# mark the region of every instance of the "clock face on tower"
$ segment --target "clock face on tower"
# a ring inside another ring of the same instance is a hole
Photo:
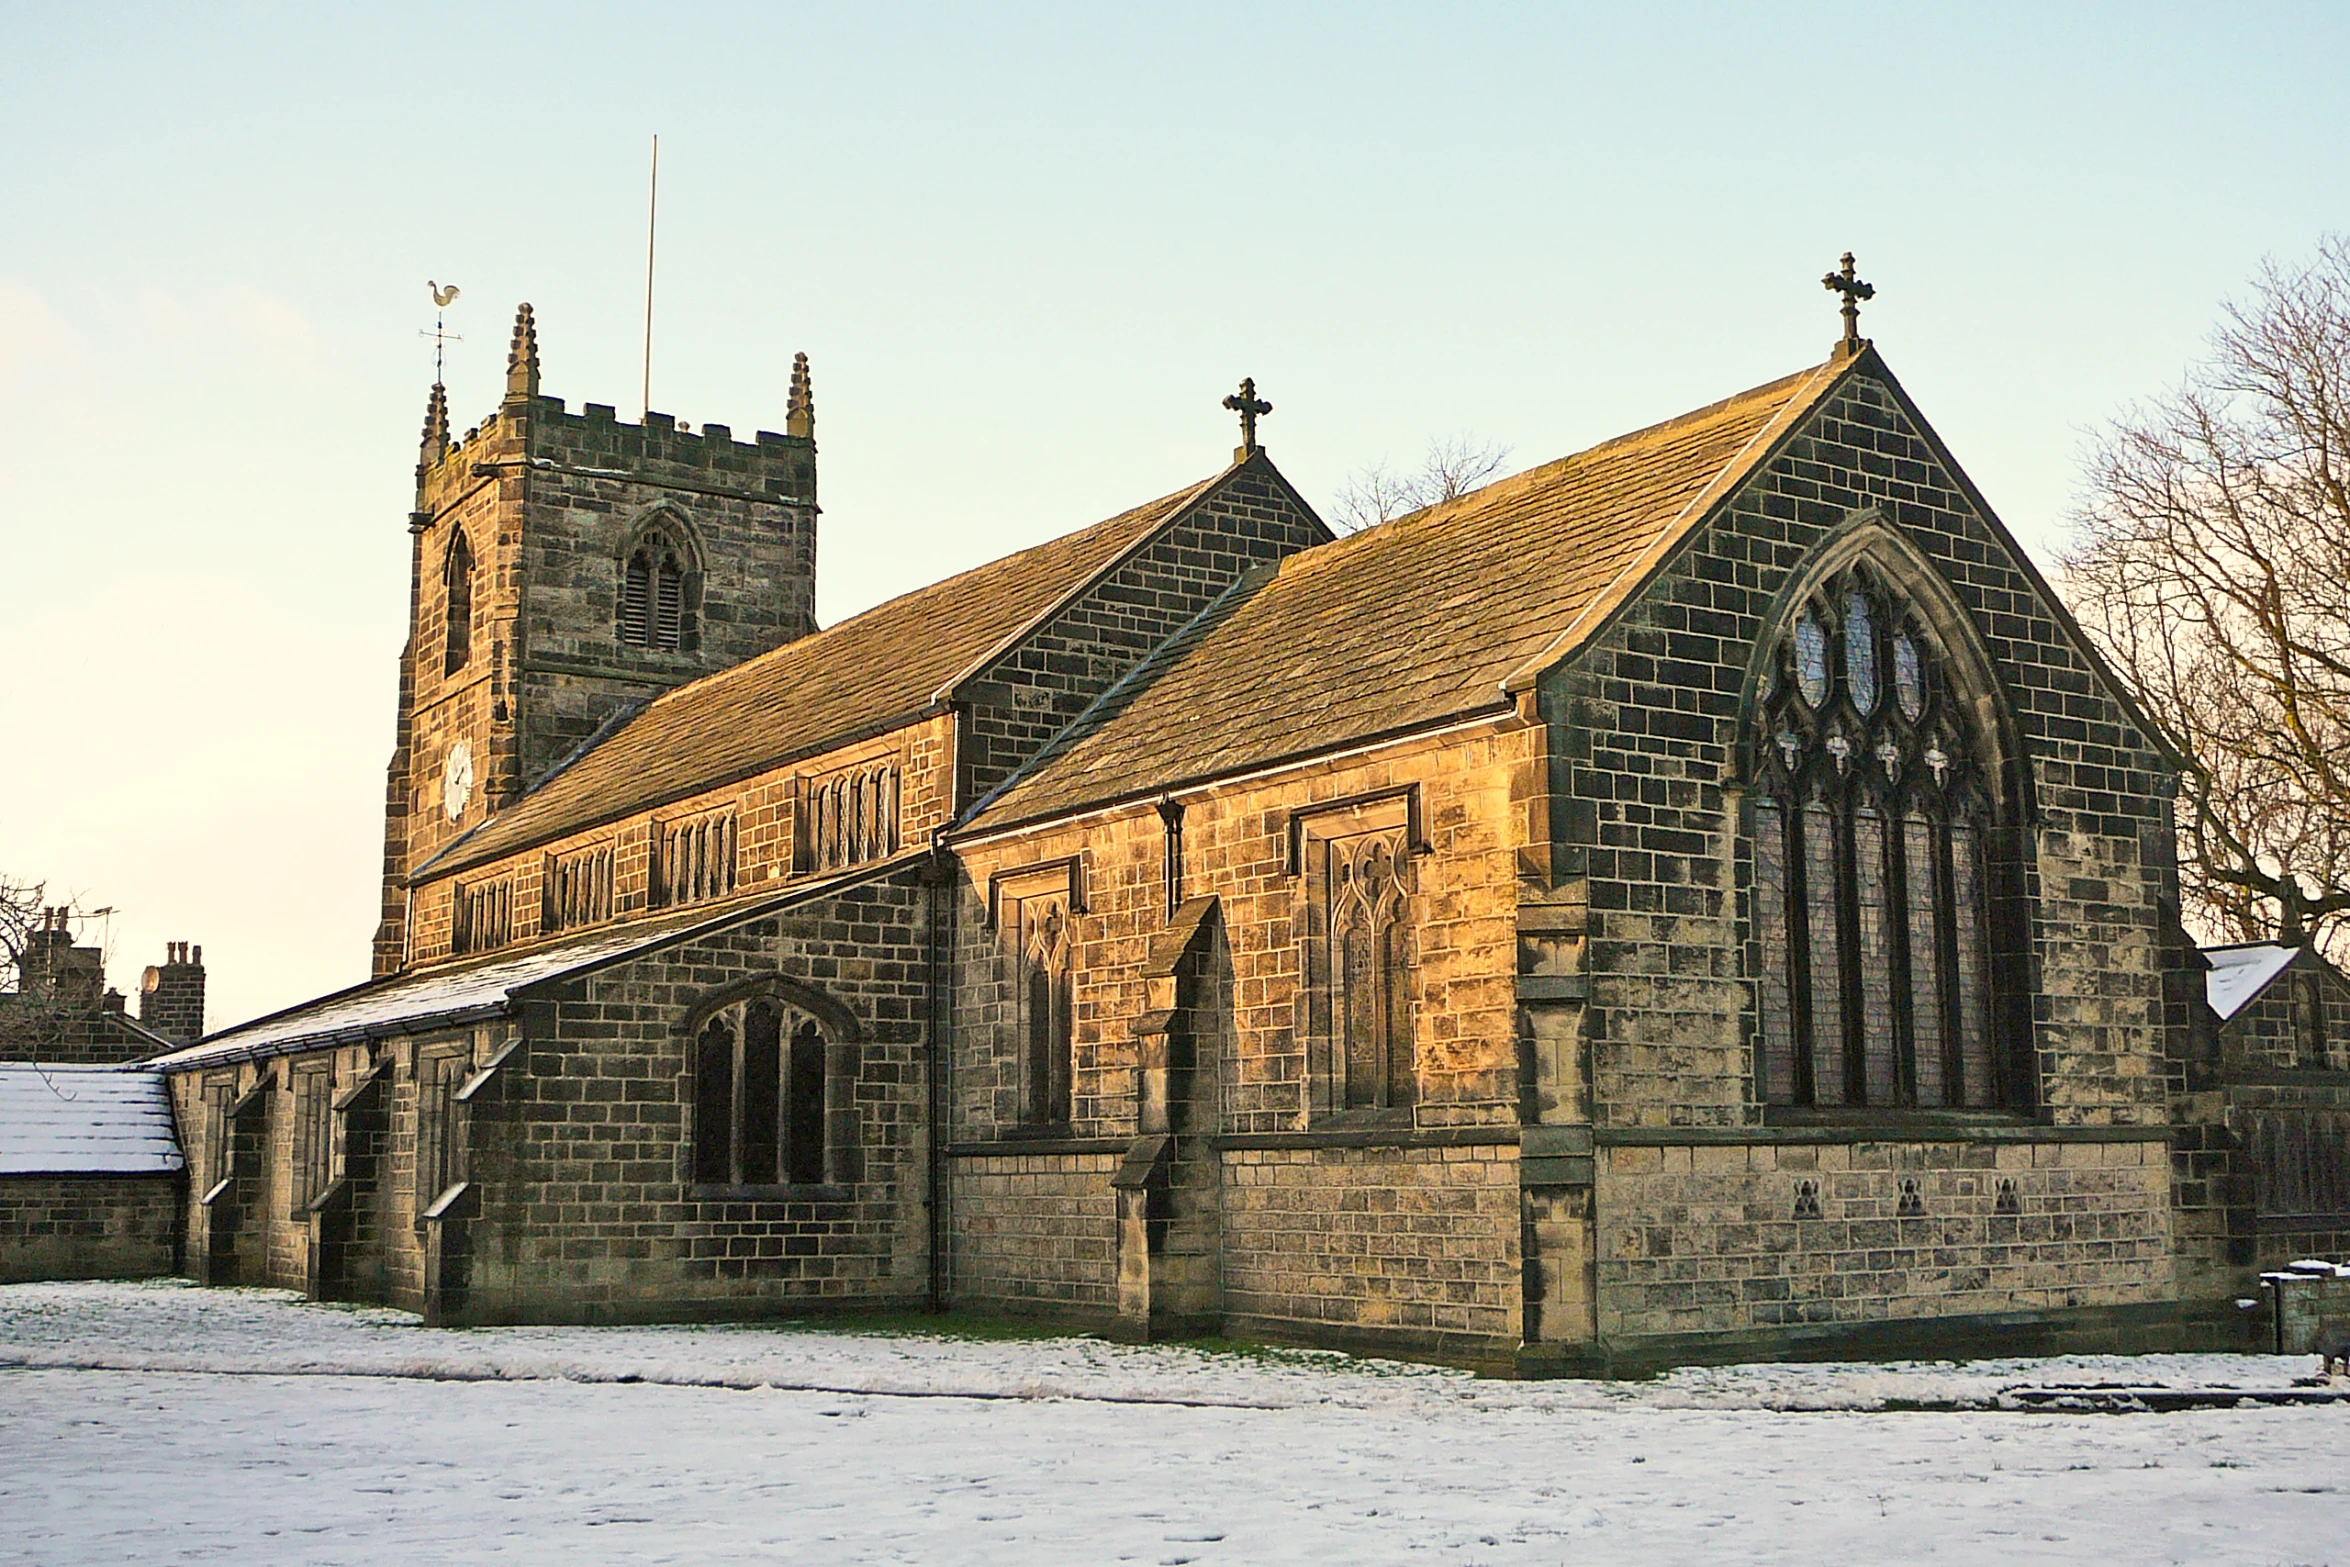
[[[447,754],[443,772],[443,807],[448,820],[455,822],[460,819],[470,796],[475,779],[473,759],[468,741],[460,739]]]

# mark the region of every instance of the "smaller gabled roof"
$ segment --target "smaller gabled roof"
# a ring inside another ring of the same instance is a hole
[[[189,1071],[394,1036],[453,1028],[509,1015],[529,991],[682,940],[752,920],[900,870],[922,857],[917,849],[767,897],[718,909],[698,908],[662,919],[633,921],[572,938],[368,982],[216,1033],[197,1044],[155,1058],[143,1065],[168,1071]]]
[[[39,1174],[169,1175],[185,1167],[177,1141],[166,1080],[160,1072],[136,1067],[68,1066],[0,1062],[0,1176]]]
[[[2207,997],[2211,1010],[2225,1023],[2254,1000],[2290,965],[2302,947],[2265,942],[2208,947],[2201,950],[2210,967],[2206,977]]]
[[[965,831],[981,833],[1268,766],[1509,707],[1527,672],[1554,663],[1600,627],[1618,603],[1863,359],[1842,357],[1301,554],[1250,574],[1122,682],[975,812]]]
[[[948,690],[1029,626],[1046,617],[1230,475],[1227,471],[1088,527],[934,583],[656,698],[490,820],[441,851],[419,874],[442,874],[741,778],[906,722],[936,707]]]

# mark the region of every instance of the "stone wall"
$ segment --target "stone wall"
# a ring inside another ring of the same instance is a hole
[[[0,994],[0,1060],[26,1060],[58,1065],[113,1065],[146,1059],[164,1049],[153,1037],[129,1026],[123,1013],[104,1006],[52,1006],[27,1001],[12,993]]]
[[[1116,1308],[1118,1277],[1118,1205],[1109,1180],[1120,1162],[1116,1152],[976,1155],[955,1160],[951,1180],[953,1302],[958,1308],[1044,1315],[1079,1321],[1108,1317]]]
[[[1914,1317],[1953,1317],[2127,1305],[2169,1297],[2168,1150],[2164,1141],[2032,1141],[2020,1131],[1999,1142],[1860,1142],[1601,1146],[1598,1163],[1600,1334],[1607,1338],[1745,1331]]]
[[[1217,1216],[1226,1319],[1270,1335],[1349,1334],[1362,1341],[1487,1355],[1517,1333],[1518,1206],[1515,1000],[1517,859],[1539,770],[1536,731],[1505,717],[1483,726],[1238,785],[1181,794],[1181,885],[1169,887],[1168,824],[1152,803],[963,847],[954,939],[953,1060],[948,1090],[953,1299],[1098,1314],[1115,1302],[1117,1209],[1109,1179],[1138,1127],[1138,1026],[1151,1013],[1151,951],[1176,902],[1217,898],[1214,998],[1230,1015],[1190,1024],[1220,1057],[1192,1067],[1198,1091],[1179,1111],[1180,1143],[1223,1147],[1212,1163],[1220,1198],[1183,1197]],[[1403,1113],[1335,1110],[1316,1098],[1301,994],[1303,883],[1289,852],[1293,816],[1413,790],[1425,849],[1413,864],[1411,989],[1417,1102]],[[1074,1121],[1054,1133],[1072,1147],[1024,1151],[1019,1120],[1021,1042],[1004,933],[990,922],[991,887],[1074,858],[1081,897],[1074,933]]]
[[[1514,1144],[1459,1146],[1228,1150],[1224,1154],[1224,1306],[1231,1331],[1294,1340],[1370,1343],[1385,1337],[1473,1355],[1509,1350],[1519,1338],[1519,1187]]]
[[[2333,965],[2305,957],[2297,958],[2254,999],[2219,1027],[2220,1072],[2225,1077],[2296,1070],[2350,1072],[2350,985]],[[2315,1051],[2309,1050],[2301,1035],[2294,988],[2305,981],[2314,982],[2317,1004]]]
[[[567,984],[523,1020],[528,1046],[472,1110],[469,1175],[481,1186],[479,1215],[465,1222],[465,1297],[446,1308],[454,1320],[619,1321],[854,1304],[918,1304],[927,1288],[925,1074],[929,891],[916,871],[903,871],[800,907],[619,963]],[[692,1085],[687,1018],[714,997],[779,974],[829,999],[855,1021],[853,1039],[828,1024],[827,1183],[818,1187],[703,1189],[691,1181]]]
[[[1734,791],[1750,657],[1778,597],[1829,534],[1865,511],[1887,518],[1956,592],[2001,681],[2027,767],[2028,854],[2018,868],[2030,909],[2030,947],[2023,970],[2037,1067],[2034,1102],[2058,1125],[2160,1125],[2166,1120],[2160,907],[2171,854],[2160,756],[2097,676],[2080,643],[1986,521],[1976,501],[1885,383],[1858,376],[1689,542],[1645,594],[1544,688],[1544,714],[1557,738],[1552,807],[1561,880],[1588,888],[1591,1003],[1583,1022],[1595,1074],[1594,1114],[1603,1126],[1736,1126],[1760,1118],[1749,1063],[1751,851]]]
[[[603,404],[569,415],[560,399],[538,396],[535,358],[526,395],[510,395],[488,419],[440,452],[427,445],[419,469],[413,532],[410,637],[402,656],[399,722],[388,776],[384,924],[376,939],[376,972],[398,968],[405,940],[404,876],[444,845],[516,797],[627,705],[775,647],[813,629],[816,519],[813,441],[761,431],[753,442],[736,442],[723,424],[686,434],[665,414],[628,426]],[[699,548],[689,597],[698,601],[693,638],[675,652],[638,648],[619,641],[617,599],[626,550],[647,524],[664,519]],[[457,671],[445,669],[449,605],[443,568],[460,531],[474,556],[469,657]],[[461,738],[473,751],[476,796],[454,823],[442,811],[442,766]]]
[[[1533,1118],[1567,1132],[1586,1116],[1600,1143],[1595,1177],[1581,1176],[1579,1155],[1529,1162],[1527,1232],[1541,1247],[1530,1274],[1560,1296],[1539,1330],[1545,1340],[1751,1330],[1892,1317],[2143,1304],[2173,1297],[2165,1129],[2178,1019],[2164,1013],[2176,887],[2160,757],[2096,674],[2081,644],[1889,384],[1857,376],[1683,547],[1595,640],[1542,682],[1539,705],[1551,738],[1549,861],[1520,906]],[[2004,973],[2031,1078],[2012,1109],[1973,1132],[1933,1134],[1898,1107],[1861,1113],[1839,1144],[1767,1133],[1754,1062],[1751,822],[1740,783],[1754,651],[1791,588],[1837,532],[1870,520],[1896,532],[1956,594],[1965,622],[1946,636],[1981,643],[2012,717],[2022,827],[2007,864],[2020,940]],[[2033,1122],[2156,1138],[2113,1143],[2031,1142]],[[1586,1317],[1575,1286],[1586,1257],[1596,1257],[1596,1306]],[[1821,1218],[1794,1217],[1800,1181],[1816,1181]],[[1915,1180],[1923,1213],[1901,1216],[1902,1180]],[[2014,1180],[2018,1214],[1995,1213],[2001,1180]],[[1587,1226],[1578,1218],[1583,1178],[1596,1178]]]
[[[530,474],[520,568],[525,586],[518,634],[517,699],[523,718],[521,775],[524,787],[596,731],[623,692],[651,693],[752,657],[815,629],[816,477],[813,441],[764,431],[742,443],[724,425],[704,424],[698,433],[683,433],[667,415],[651,414],[639,425],[618,423],[609,407],[593,404],[570,416],[558,399],[539,398],[530,407]],[[699,605],[689,645],[674,653],[625,646],[616,637],[619,582],[626,548],[648,522],[666,516],[691,533],[700,553]]]
[[[2335,1358],[2350,1352],[2350,1265],[2323,1270],[2314,1266],[2264,1274],[2259,1282],[2270,1297],[2272,1348],[2280,1354],[2323,1354],[2329,1359],[2325,1370],[2332,1370]]]
[[[1118,564],[1100,581],[959,689],[967,705],[961,750],[965,801],[976,801],[998,786],[1143,657],[1187,623],[1250,568],[1327,540],[1329,533],[1271,465],[1260,457],[1225,478],[1180,521]]]
[[[782,767],[652,807],[491,860],[438,874],[415,889],[410,907],[409,962],[419,966],[452,956],[455,906],[464,887],[499,882],[511,888],[514,916],[510,945],[556,933],[544,925],[545,880],[551,860],[598,847],[611,851],[614,918],[624,920],[676,912],[652,907],[653,826],[731,810],[736,822],[736,888],[741,899],[778,894],[794,879],[820,874],[795,864],[802,835],[805,781],[855,762],[891,760],[899,767],[898,842],[907,848],[920,844],[945,823],[952,808],[954,718],[942,714],[801,759]]]
[[[0,1177],[0,1283],[80,1279],[133,1279],[166,1276],[177,1270],[182,1181],[178,1176],[29,1175]]]

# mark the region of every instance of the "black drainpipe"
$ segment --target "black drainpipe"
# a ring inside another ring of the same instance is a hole
[[[947,1310],[949,1279],[948,1189],[945,1144],[948,1126],[949,1082],[951,1067],[951,950],[954,910],[955,860],[935,838],[924,878],[929,896],[928,988],[930,1005],[927,1072],[928,1094],[928,1277],[925,1306],[934,1313]]]

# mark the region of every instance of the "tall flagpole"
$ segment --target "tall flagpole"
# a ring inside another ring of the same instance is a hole
[[[652,136],[648,212],[645,321],[643,359],[642,412],[649,415],[650,357],[652,340],[654,267],[654,244],[657,213],[658,159],[658,133]]]

